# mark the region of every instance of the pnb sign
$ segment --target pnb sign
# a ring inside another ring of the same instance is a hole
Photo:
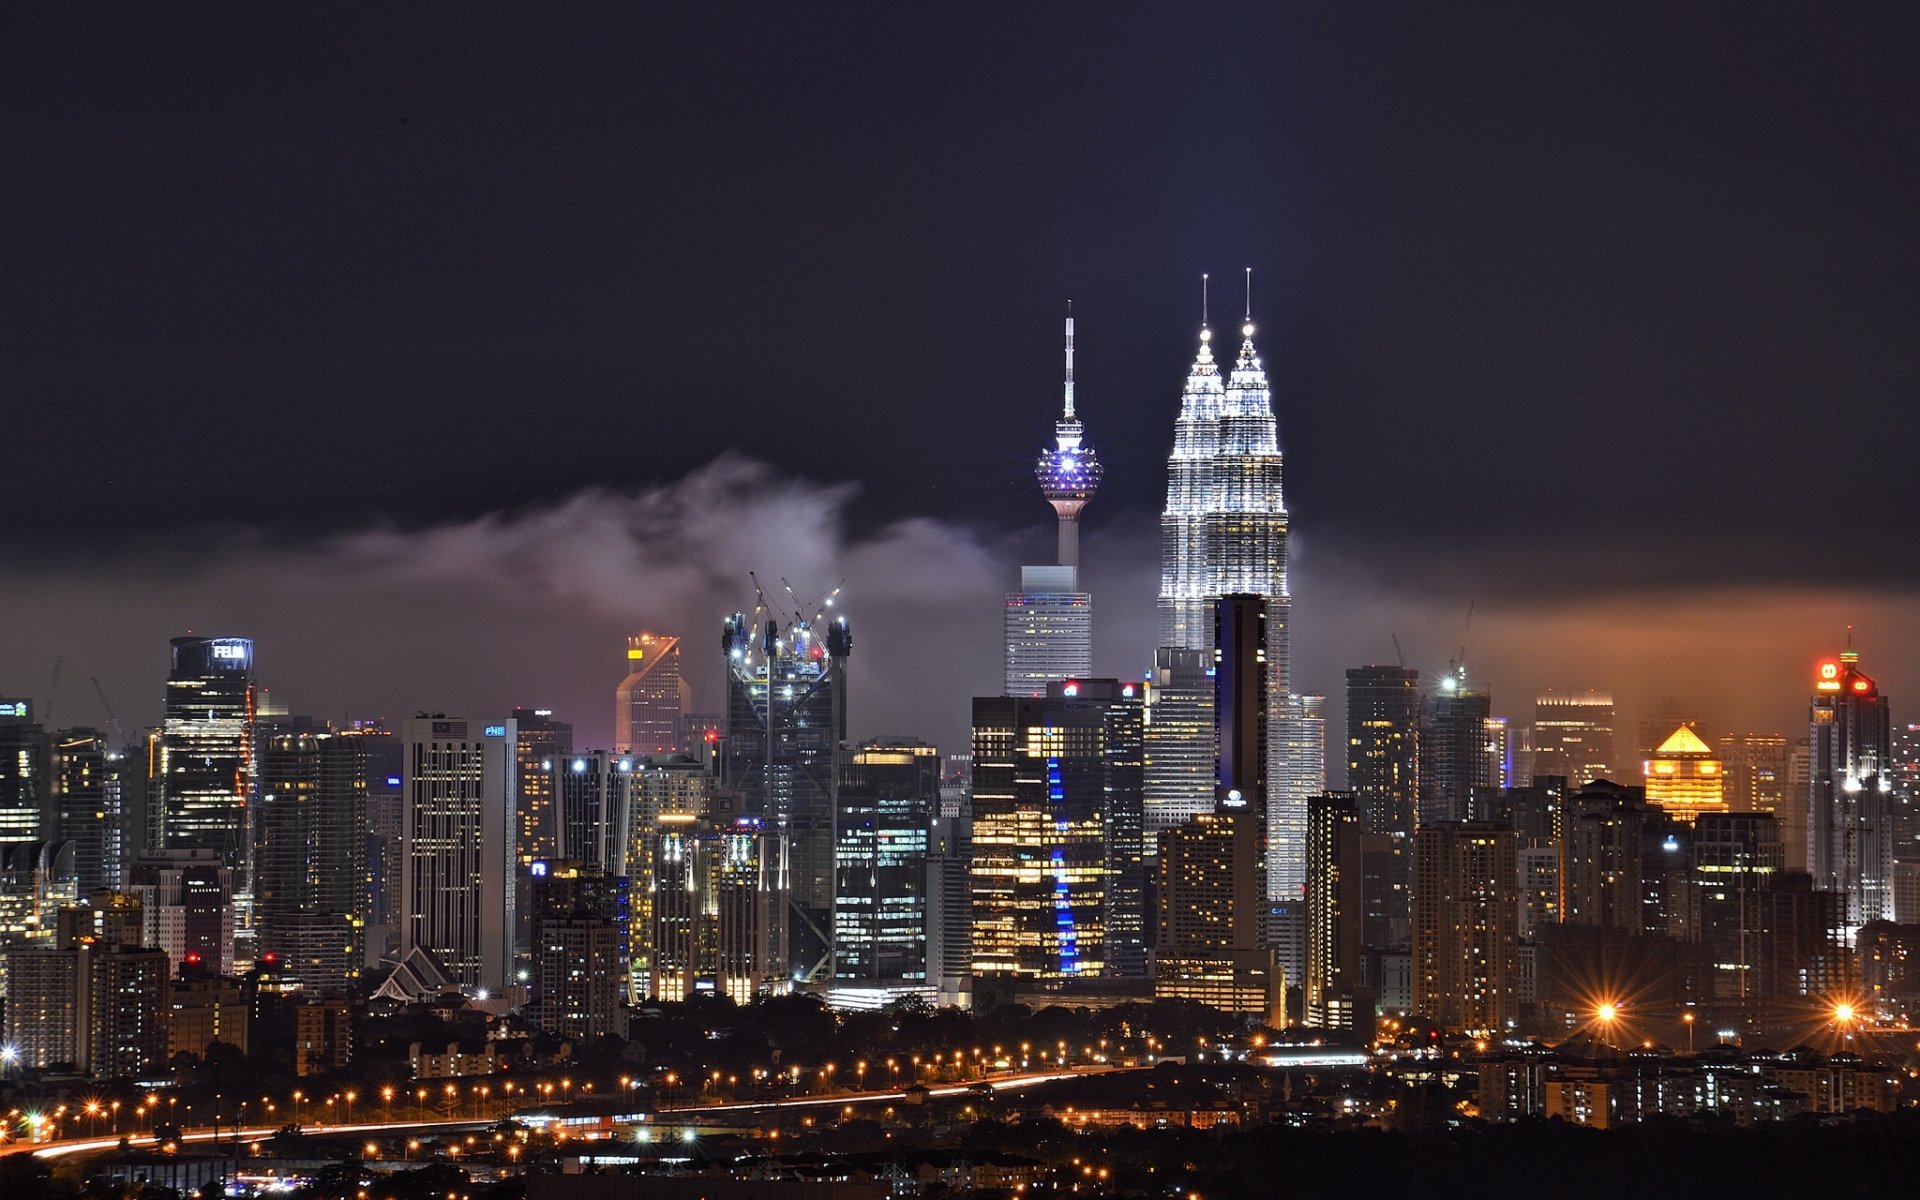
[[[0,719],[15,718],[25,720],[31,718],[31,701],[24,699],[15,700],[9,699],[0,699]]]

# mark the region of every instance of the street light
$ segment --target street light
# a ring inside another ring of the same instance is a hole
[[[1682,1013],[1682,1019],[1685,1026],[1687,1041],[1687,1047],[1689,1055],[1693,1054],[1694,1046],[1694,1026],[1696,1018],[1695,1014],[1690,1010]]]

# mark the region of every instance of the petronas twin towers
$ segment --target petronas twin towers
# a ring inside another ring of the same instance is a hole
[[[1282,459],[1267,377],[1253,342],[1253,325],[1248,321],[1234,367],[1224,383],[1211,350],[1211,330],[1202,328],[1199,349],[1186,381],[1170,459],[1167,503],[1162,518],[1162,581],[1158,604],[1160,645],[1212,651],[1214,634],[1213,602],[1224,594],[1253,593],[1269,598],[1269,620],[1284,619],[1288,599],[1287,570],[1288,519],[1282,492]],[[1276,692],[1287,689],[1285,636],[1278,641]]]
[[[1238,354],[1224,381],[1211,349],[1212,331],[1203,326],[1197,353],[1186,380],[1169,463],[1167,503],[1162,518],[1162,580],[1158,603],[1160,652],[1155,661],[1163,691],[1199,690],[1191,699],[1203,706],[1211,699],[1181,676],[1182,651],[1213,652],[1215,602],[1224,594],[1256,594],[1266,598],[1270,704],[1267,785],[1267,897],[1275,901],[1297,901],[1304,888],[1307,799],[1324,788],[1324,725],[1322,698],[1296,695],[1291,688],[1289,641],[1291,619],[1287,547],[1289,525],[1282,487],[1282,458],[1268,380],[1254,341],[1249,311]],[[1178,780],[1176,765],[1161,773],[1149,762],[1149,790],[1169,808],[1148,815],[1149,824],[1166,827],[1212,805],[1212,796],[1199,794],[1200,780]],[[1183,758],[1168,745],[1166,758]]]

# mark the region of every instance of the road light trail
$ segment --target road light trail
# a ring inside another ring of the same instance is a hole
[[[578,1120],[636,1123],[660,1116],[688,1117],[703,1114],[738,1113],[778,1109],[800,1109],[905,1100],[908,1092],[904,1089],[702,1105],[665,1106],[629,1114],[572,1118]],[[928,1088],[929,1097],[942,1098],[965,1096],[985,1083],[997,1091],[1016,1090],[1069,1079],[1146,1069],[1148,1066],[1103,1065],[966,1082]],[[300,1133],[312,1136],[338,1136],[423,1130],[451,1131],[487,1128],[502,1117],[319,1125],[301,1126]],[[118,1148],[123,1137],[138,1137],[132,1134],[66,1140],[43,1144],[29,1151],[37,1157],[51,1159]],[[258,1140],[274,1136],[281,1126],[258,1126],[253,1128],[183,1131],[179,1139],[182,1144]],[[564,1104],[554,1106],[556,1119],[567,1120]],[[20,1147],[3,1153],[29,1152],[27,1147]]]

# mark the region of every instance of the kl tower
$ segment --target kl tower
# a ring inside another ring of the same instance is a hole
[[[1020,591],[1006,596],[1004,619],[1006,696],[1045,696],[1050,683],[1088,677],[1092,672],[1091,633],[1091,596],[1079,587],[1079,516],[1101,483],[1102,468],[1092,447],[1084,443],[1084,430],[1076,414],[1074,376],[1074,321],[1070,309],[1065,324],[1064,412],[1055,425],[1055,445],[1040,454],[1035,473],[1043,494],[1058,517],[1057,563],[1022,567]]]
[[[1059,517],[1057,563],[1077,570],[1079,563],[1079,515],[1101,484],[1103,469],[1092,446],[1083,443],[1083,428],[1076,415],[1074,373],[1074,318],[1069,314],[1065,320],[1064,415],[1055,423],[1056,447],[1042,452],[1036,467],[1036,476],[1045,497]]]

